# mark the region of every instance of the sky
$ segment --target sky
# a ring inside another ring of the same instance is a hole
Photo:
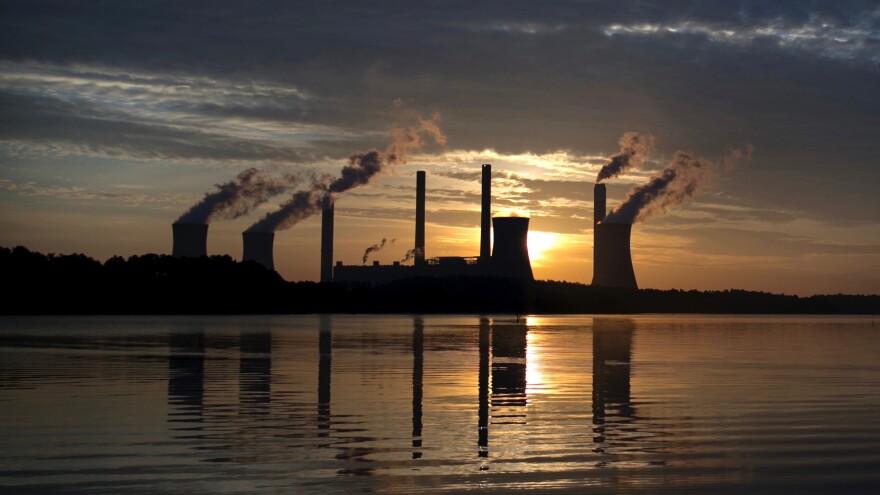
[[[655,144],[641,167],[607,181],[609,209],[666,167],[679,150],[717,165],[692,198],[633,225],[632,261],[640,288],[717,290],[731,288],[800,294],[880,292],[880,6],[874,1],[621,1],[229,2],[5,1],[0,6],[0,246],[22,245],[45,253],[81,252],[98,259],[171,251],[171,224],[208,193],[252,167],[269,177],[337,175],[353,153],[388,149],[395,130],[434,118],[446,143],[429,140],[365,184],[337,196],[334,259],[358,265],[366,248],[387,238],[387,246],[369,257],[384,264],[401,259],[413,244],[416,170],[427,171],[426,256],[476,256],[479,252],[479,165],[493,164],[494,213],[530,215],[530,253],[536,278],[589,283],[592,277],[592,190],[597,172],[618,150],[618,139],[629,131],[653,136]],[[316,280],[320,272],[320,214],[275,234],[275,267],[287,280]],[[209,228],[208,253],[241,258],[241,233],[298,191],[293,187],[233,219],[214,219]],[[731,150],[751,150],[741,160],[729,161]]]

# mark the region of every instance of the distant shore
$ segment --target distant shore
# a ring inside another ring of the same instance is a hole
[[[689,313],[700,314],[880,314],[880,295],[816,295],[807,297],[740,290],[710,291],[657,290],[653,289],[625,290],[597,287],[577,283],[550,281],[523,281],[486,277],[416,278],[374,286],[354,286],[309,282],[289,282],[255,262],[238,262],[227,256],[178,259],[167,255],[147,254],[128,258],[114,257],[103,263],[81,254],[65,255],[46,255],[18,247],[0,249],[0,273],[4,274],[7,295],[0,310],[2,314],[176,314],[439,313],[584,314]]]

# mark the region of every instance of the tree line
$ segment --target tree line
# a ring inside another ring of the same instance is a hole
[[[876,314],[880,308],[880,295],[818,295],[806,297],[741,290],[708,291],[658,290],[650,289],[626,290],[597,287],[576,283],[552,281],[518,281],[488,277],[415,278],[379,285],[351,285],[286,281],[279,275],[255,262],[238,262],[227,256],[176,258],[167,255],[147,254],[124,258],[115,256],[102,263],[83,254],[58,255],[37,253],[20,246],[13,248],[0,247],[0,269],[6,290],[1,312],[5,314],[240,314],[263,313],[492,313],[535,314],[574,313],[595,314],[671,313],[792,314]]]

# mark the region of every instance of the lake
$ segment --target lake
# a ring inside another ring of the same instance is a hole
[[[0,317],[0,491],[7,493],[408,493],[426,491],[501,493],[523,488],[540,493],[880,493],[880,329],[872,317],[711,316],[648,315],[630,316],[408,316],[310,315],[306,316]]]

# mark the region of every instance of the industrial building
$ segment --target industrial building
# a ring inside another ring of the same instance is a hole
[[[345,265],[340,261],[331,267],[327,267],[328,258],[323,256],[326,252],[332,253],[332,242],[333,236],[332,205],[323,209],[322,233],[322,281],[327,281],[323,275],[332,273],[332,281],[341,283],[373,285],[403,279],[417,277],[484,276],[492,276],[525,280],[534,280],[527,247],[529,217],[491,217],[491,165],[485,163],[482,167],[482,189],[480,255],[472,257],[426,257],[425,226],[426,172],[417,171],[414,255],[414,264],[410,266],[395,262],[391,265],[382,265],[378,262],[368,265]],[[494,245],[490,245],[491,231],[494,226]]]
[[[632,289],[638,289],[631,258],[630,241],[632,224],[626,223],[612,223],[603,221],[606,215],[606,191],[605,184],[597,183],[594,187],[594,254],[593,261],[594,273],[592,281],[592,286]]]
[[[338,261],[333,265],[334,216],[335,210],[331,197],[324,197],[321,204],[322,220],[320,271],[320,281],[371,285],[415,277],[490,276],[528,280],[534,280],[527,247],[529,217],[491,217],[491,165],[485,164],[482,168],[482,199],[480,249],[479,257],[426,257],[425,228],[426,177],[425,171],[417,171],[416,190],[415,233],[413,252],[413,265],[404,265],[397,261],[390,265],[380,265],[377,261],[370,265],[346,265]],[[173,223],[173,257],[197,257],[206,256],[207,224]],[[269,269],[274,269],[273,248],[274,232],[243,232],[243,261],[254,260]],[[491,230],[494,225],[494,246],[490,245]]]
[[[320,278],[321,282],[336,282],[352,285],[374,285],[403,279],[419,277],[488,276],[525,280],[534,280],[527,245],[529,217],[491,217],[491,165],[483,164],[482,172],[480,252],[478,256],[426,257],[426,173],[418,170],[416,179],[415,235],[412,253],[413,265],[405,265],[397,261],[390,265],[382,265],[377,261],[369,265],[346,265],[339,261],[333,263],[334,217],[335,208],[331,197],[324,197],[321,204],[322,220]],[[594,187],[594,207],[593,286],[628,289],[638,289],[632,262],[630,243],[632,224],[606,221],[606,185],[598,182]],[[207,224],[173,223],[173,253],[175,257],[206,257]],[[243,237],[243,260],[252,260],[274,270],[273,248],[274,232],[244,232]],[[494,246],[491,241],[494,227]]]
[[[189,223],[174,223],[172,226],[173,239],[172,256],[180,258],[183,257],[191,257],[196,258],[207,255],[207,238],[208,224],[203,223],[199,224]]]

